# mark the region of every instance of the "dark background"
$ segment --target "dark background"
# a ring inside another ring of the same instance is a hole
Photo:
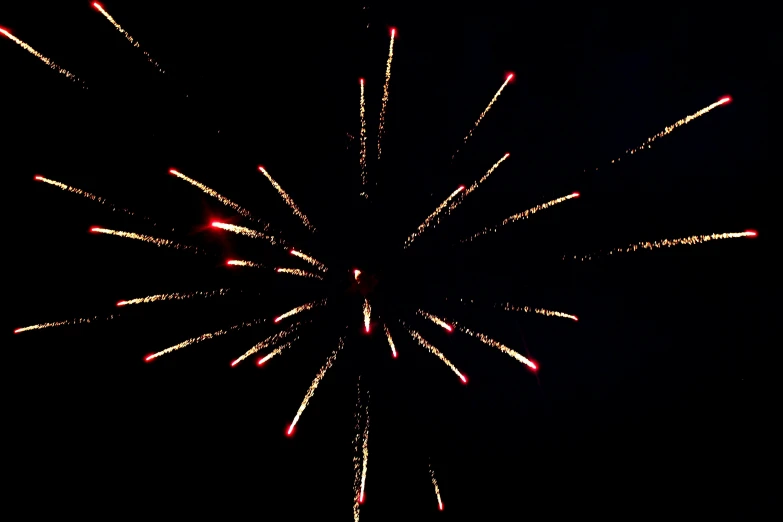
[[[650,513],[757,517],[771,505],[772,399],[767,371],[774,342],[771,258],[762,251],[771,240],[767,105],[768,33],[759,13],[650,8],[644,11],[531,7],[459,11],[369,5],[315,10],[309,5],[257,7],[179,2],[105,2],[104,7],[167,71],[162,75],[85,1],[15,4],[0,8],[0,25],[87,82],[85,91],[2,37],[3,97],[2,150],[9,218],[6,271],[8,327],[116,313],[115,301],[159,293],[226,288],[243,290],[226,297],[128,307],[113,321],[29,332],[7,339],[6,458],[23,466],[11,476],[21,497],[34,499],[33,511],[192,515],[211,510],[223,519],[247,514],[272,520],[351,517],[353,414],[357,373],[372,387],[370,459],[363,519],[497,520],[585,515],[627,519]],[[300,343],[259,370],[251,360],[233,370],[228,363],[274,330],[269,323],[199,344],[144,365],[143,356],[197,335],[259,317],[271,317],[321,295],[341,295],[347,270],[356,266],[378,273],[377,310],[403,313],[471,379],[465,387],[441,363],[393,329],[400,357],[392,361],[378,324],[371,336],[360,335],[361,301],[352,295],[322,314]],[[208,229],[214,218],[243,224],[230,210],[166,173],[174,166],[287,231],[290,239],[329,264],[333,280],[324,284],[222,266],[231,256],[294,267],[294,262],[257,241]],[[372,206],[359,199],[357,148],[359,77],[367,78],[368,155],[373,158],[390,26],[397,29],[382,163],[370,161]],[[584,264],[562,262],[562,257],[640,241],[756,229],[760,237],[640,253]],[[512,157],[442,225],[417,241],[407,257],[398,257],[404,238],[458,185],[472,183],[508,150]],[[532,356],[542,367],[536,375],[501,353],[463,336],[449,336],[411,314],[425,304]],[[577,190],[583,195],[462,249],[451,243],[511,214]],[[209,254],[197,257],[128,240],[87,233],[90,226],[130,230],[203,246]],[[316,393],[291,440],[283,435],[307,388],[340,334],[347,334],[346,347]],[[608,161],[674,122],[730,93],[734,100],[615,165]],[[444,297],[538,306],[577,314],[580,322],[447,304]],[[153,225],[32,180],[35,173],[79,187],[153,218]],[[257,169],[262,163],[320,229],[311,239]],[[451,166],[454,150],[510,70],[517,74]],[[447,510],[439,514],[426,467],[431,456]]]

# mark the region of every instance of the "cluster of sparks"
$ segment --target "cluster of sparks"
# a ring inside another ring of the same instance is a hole
[[[252,347],[239,357],[231,362],[231,367],[235,366],[254,354],[275,344],[281,341],[298,330],[298,329],[306,323],[301,322],[297,322],[285,329],[266,338]],[[274,357],[271,355],[266,359],[263,358],[258,361],[259,366],[269,358]],[[286,346],[282,346],[277,348],[281,351]]]
[[[289,268],[283,268],[279,267],[274,270],[278,273],[281,273],[316,279],[323,280],[323,276],[310,272],[301,269]]]
[[[626,247],[613,249],[605,252],[580,256],[573,256],[573,259],[583,261],[592,260],[605,255],[634,252],[640,250],[651,250],[682,245],[695,245],[704,243],[710,241],[757,236],[757,231],[750,231],[726,233],[717,233],[706,235],[698,235],[674,239],[666,239],[650,242],[642,242],[633,244]]]
[[[81,80],[75,75],[59,65],[49,58],[43,55],[27,43],[13,35],[7,30],[3,28],[0,28],[0,34],[2,34],[14,42],[44,63],[52,69],[63,75],[67,78],[77,83],[82,83],[83,88],[87,88],[83,81]]]
[[[480,123],[500,96],[505,88],[514,77],[513,73],[509,73],[504,82],[492,98],[487,106],[478,117],[473,126],[463,140],[463,147],[473,134]],[[452,161],[454,160],[460,149],[457,149],[452,157]]]
[[[260,232],[256,230],[241,226],[215,221],[211,223],[211,227],[220,229],[253,238],[266,240],[273,245],[277,245],[281,241],[277,237]]]
[[[389,345],[391,349],[392,355],[393,358],[397,358],[397,351],[390,332],[387,326],[384,324],[383,326],[386,337]]]
[[[364,328],[366,333],[370,333],[371,310],[371,306],[368,299],[365,298],[363,308]]]
[[[140,44],[124,29],[120,26],[112,16],[103,8],[101,4],[94,2],[93,7],[101,13],[134,47],[142,51],[148,62],[156,67],[160,72],[165,74],[165,71],[161,67],[149,54],[149,53],[140,48]]]

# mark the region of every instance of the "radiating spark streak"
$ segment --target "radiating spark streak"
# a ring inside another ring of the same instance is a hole
[[[288,429],[287,434],[290,436],[313,395],[328,369],[332,366],[339,352],[344,346],[344,338],[340,337],[338,346],[327,359],[325,363],[321,368],[307,391],[305,396],[293,420]]]
[[[368,391],[367,400],[368,398],[368,403],[365,407],[365,425],[363,435],[362,453],[363,455],[360,495],[359,500],[363,503],[364,499],[364,495],[368,466],[368,455],[369,457],[368,447],[369,427],[370,421],[369,410],[369,401],[370,397]]]
[[[539,211],[544,210],[554,205],[567,201],[567,200],[579,197],[579,192],[574,192],[574,193],[543,203],[525,211],[508,217],[499,224],[495,226],[485,228],[471,236],[460,241],[461,243],[470,242],[482,236],[492,232],[497,232],[499,228],[514,222],[525,219]]]
[[[468,140],[473,134],[477,127],[499,97],[504,89],[513,78],[515,76],[511,73],[507,75],[507,76],[504,82],[495,94],[491,100],[488,105],[480,115],[468,133],[464,138],[462,146],[466,144]],[[459,152],[458,148],[452,157],[452,162],[456,156]]]
[[[325,299],[304,304],[294,308],[275,318],[273,322],[278,323],[284,319],[297,314],[304,311],[308,311],[316,307],[325,306],[327,302],[327,298],[323,298]]]
[[[385,323],[383,326],[389,345],[391,349],[393,358],[397,358],[397,353],[396,348],[389,330]]]
[[[169,173],[189,183],[199,189],[206,194],[216,199],[226,206],[232,209],[242,216],[255,221],[264,223],[253,217],[250,212],[212,189],[201,183],[186,176],[180,172],[174,169],[170,169]],[[268,224],[264,224],[264,231],[268,232],[270,228]]]
[[[389,98],[389,87],[391,72],[391,68],[393,56],[393,50],[395,34],[396,30],[392,28],[391,33],[388,57],[386,64],[386,68],[384,88],[379,122],[378,143],[378,159],[380,159],[382,150],[381,145],[382,137],[384,133],[384,128],[386,108]]]
[[[370,332],[371,307],[368,299],[365,299],[363,307],[364,325],[366,334]]]
[[[416,312],[420,315],[426,318],[435,324],[443,328],[449,332],[453,332],[453,327],[444,320],[434,315],[424,311],[420,309]]]
[[[257,364],[260,366],[262,365],[274,357],[278,355],[287,348],[291,346],[291,345],[300,338],[296,337],[294,339],[281,345],[276,348],[271,352],[259,360]]]
[[[95,1],[92,5],[132,44],[136,48],[142,51],[148,62],[156,67],[160,72],[165,74],[165,72],[157,62],[153,60],[149,53],[141,49],[139,44],[126,30],[121,27],[109,13],[105,11],[103,7]]]
[[[604,252],[600,252],[583,256],[573,256],[573,258],[582,261],[594,259],[603,255],[610,255],[618,253],[625,253],[634,252],[638,250],[650,250],[681,245],[692,245],[701,244],[713,240],[717,240],[746,237],[753,237],[757,236],[757,232],[753,231],[744,231],[746,232],[726,233],[721,233],[706,235],[698,235],[675,239],[664,239],[652,242],[643,242],[630,245],[627,247],[617,248]]]
[[[302,259],[311,264],[323,272],[325,273],[329,270],[325,265],[313,257],[306,254],[300,251],[293,249],[290,250],[291,255],[293,255]]]
[[[294,275],[302,277],[318,279],[319,280],[325,279],[320,275],[302,270],[301,269],[285,268],[277,267],[279,268],[275,268],[275,272]]]
[[[487,180],[490,175],[495,171],[500,164],[508,158],[510,154],[507,153],[499,160],[486,172],[484,176],[475,182],[467,190],[459,192],[459,197],[453,200],[448,208],[447,214],[449,214],[471,193],[478,188],[480,184]]]
[[[549,310],[541,308],[535,308],[527,306],[516,306],[509,303],[498,303],[493,306],[506,311],[520,311],[528,313],[534,313],[552,317],[558,317],[570,319],[574,321],[578,321],[578,316],[556,311]]]
[[[259,324],[265,321],[265,319],[258,319],[238,324],[225,329],[210,333],[206,333],[196,337],[191,338],[178,344],[152,354],[146,357],[145,361],[149,362],[161,356],[168,354],[185,347],[198,343],[247,327]]]
[[[0,32],[27,51],[36,57],[52,69],[63,75],[70,80],[84,84],[84,82],[75,75],[57,64],[52,60],[46,57],[37,51],[28,44],[10,33],[5,29],[0,28]],[[85,89],[88,87],[82,85]]]
[[[117,236],[125,238],[134,239],[154,244],[159,247],[168,247],[180,250],[184,250],[202,254],[205,253],[193,246],[179,244],[173,241],[136,233],[123,231],[119,231],[98,227],[91,227],[90,232]]]
[[[431,480],[433,485],[436,497],[438,503],[438,507],[441,512],[444,508],[442,501],[438,484],[436,480],[433,468],[430,463],[429,469],[430,467]]]
[[[513,358],[519,362],[526,365],[532,369],[537,371],[537,365],[514,350],[503,344],[490,338],[482,333],[473,331],[463,326],[456,322],[452,321],[452,324],[462,332],[475,338],[487,345],[497,349]]]
[[[211,224],[212,227],[217,228],[239,234],[258,239],[264,239],[273,245],[284,244],[280,239],[274,236],[265,234],[263,233],[249,228],[221,222],[213,221]]]
[[[264,268],[264,265],[244,260],[228,260],[226,265],[233,266],[241,266],[257,268]]]
[[[364,79],[360,79],[360,122],[361,126],[360,133],[360,165],[362,188],[362,195],[366,194],[364,191],[367,183],[366,170],[366,131],[365,108],[364,85]]]
[[[441,360],[445,364],[458,376],[463,383],[467,383],[467,379],[465,375],[462,374],[450,360],[445,357],[439,350],[428,342],[415,330],[409,329],[403,321],[402,323],[409,333],[419,344]]]
[[[242,355],[233,361],[232,360],[231,367],[235,366],[241,362],[259,351],[277,343],[296,331],[301,326],[308,324],[313,321],[307,321],[305,322],[298,322],[281,331],[266,338],[252,347]]]
[[[82,324],[87,324],[99,321],[111,320],[120,315],[115,313],[114,315],[104,316],[98,316],[87,318],[76,318],[71,320],[43,323],[24,327],[16,328],[14,331],[15,334],[26,332],[26,331],[37,330],[55,327]]]
[[[217,289],[219,290],[207,291],[201,291],[186,293],[181,293],[159,294],[145,297],[119,301],[115,306],[123,306],[164,301],[191,299],[197,297],[204,297],[223,296],[227,294],[230,289]]]
[[[442,212],[451,201],[456,196],[466,188],[464,186],[460,186],[427,217],[422,224],[420,224],[416,231],[407,238],[404,248],[408,248],[418,236],[422,234],[424,230],[428,227],[432,220]],[[436,225],[440,222],[437,219]]]
[[[354,416],[355,422],[353,444],[354,451],[353,455],[354,477],[354,501],[353,506],[354,522],[359,522],[360,506],[361,500],[360,495],[361,473],[362,468],[360,454],[360,446],[359,442],[362,434],[361,429],[361,376],[359,376],[357,384],[357,401]]]
[[[262,166],[259,166],[258,169],[270,182],[285,202],[291,209],[294,213],[311,232],[315,232],[316,230],[314,226],[310,222],[306,215],[301,211],[293,200]]]

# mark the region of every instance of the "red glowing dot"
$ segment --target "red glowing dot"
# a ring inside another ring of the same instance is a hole
[[[14,330],[14,333],[17,334],[23,331],[23,328],[18,328]]]
[[[10,32],[4,28],[0,27],[0,33],[2,33],[6,35],[6,36],[10,36]]]
[[[460,185],[458,188],[458,190],[464,190],[465,188],[465,186],[464,185]]]
[[[240,361],[238,359],[231,362],[231,367],[235,367]]]
[[[97,3],[98,2],[93,2],[93,7],[97,8],[95,9],[100,9],[102,7],[101,4]]]
[[[507,152],[504,157],[506,158],[510,156],[510,154],[511,153]]]
[[[442,502],[439,502],[439,510],[442,511],[444,510],[444,506]]]
[[[397,352],[393,352],[393,358],[397,358]]]
[[[286,435],[289,437],[292,437],[294,429],[294,425],[292,424],[290,425],[289,425],[286,431]]]
[[[361,492],[360,495],[359,499],[359,503],[363,503],[364,501],[364,492]]]
[[[179,173],[174,169],[173,168],[169,170],[169,173],[173,175],[175,175]]]
[[[264,171],[265,170],[263,166],[259,165],[258,168],[260,171]]]
[[[571,196],[576,197],[580,197],[580,193],[579,192],[575,192],[571,194],[573,195]]]
[[[394,36],[395,38],[396,30],[395,28],[391,28],[391,35],[392,39]]]
[[[123,306],[127,304],[127,302],[125,301],[118,301],[116,304],[116,306]]]
[[[732,97],[730,96],[725,96],[719,100],[719,103],[729,103],[732,101]]]
[[[509,81],[513,79],[514,78],[514,74],[513,73],[509,73],[507,76],[507,81]]]
[[[42,180],[43,178],[42,176],[38,175],[37,174],[34,178],[34,180]]]
[[[579,320],[577,316],[575,316],[574,315],[573,320],[578,322],[578,320]]]
[[[260,358],[257,362],[258,367],[259,366],[261,366],[265,363],[265,359],[264,358]]]
[[[155,355],[153,354],[146,356],[144,360],[146,361],[144,362],[149,362],[153,360],[155,357]]]
[[[91,227],[90,230],[90,232],[99,232],[100,227]]]
[[[467,377],[463,374],[460,375],[460,380],[465,384],[467,384]]]
[[[280,317],[276,317],[274,320],[275,323],[279,322],[282,318]]]
[[[292,249],[291,248],[290,253],[291,255],[295,255],[297,252],[296,250]]]
[[[453,330],[453,328],[449,325],[445,325],[444,327],[447,331],[452,332]]]
[[[746,230],[745,233],[749,235],[751,237],[756,237],[757,235],[757,231],[753,230]]]
[[[361,78],[358,80],[360,81],[360,85],[364,85],[364,80],[365,79]]]
[[[370,326],[368,325],[369,326],[365,326],[365,332],[368,333],[370,332]]]

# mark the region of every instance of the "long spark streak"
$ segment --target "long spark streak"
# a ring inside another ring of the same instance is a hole
[[[532,313],[534,313],[550,317],[558,317],[570,319],[574,321],[578,321],[578,316],[562,312],[545,309],[526,306],[519,306],[509,303],[495,303],[493,307],[506,311]],[[468,300],[460,298],[460,302],[464,304],[476,304],[472,298]]]
[[[16,328],[14,331],[15,334],[22,333],[28,331],[63,326],[81,324],[87,324],[103,320],[110,320],[120,316],[118,313],[113,315],[105,316],[98,316],[87,318],[77,318],[69,320],[38,324],[24,327]]]
[[[124,29],[123,29],[109,13],[105,11],[103,7],[95,1],[92,6],[101,13],[134,47],[141,50],[149,63],[155,66],[160,72],[165,74],[165,72],[157,62],[153,60],[149,53],[141,49],[139,43]]]
[[[459,197],[454,200],[449,207],[447,214],[449,214],[471,193],[478,188],[480,184],[487,180],[490,175],[496,170],[498,166],[511,155],[507,152],[503,157],[494,164],[483,176],[467,189],[459,194]]]
[[[310,310],[313,308],[321,306],[325,306],[327,302],[327,297],[319,301],[315,301],[301,305],[290,310],[281,315],[276,317],[274,320],[275,323],[278,323],[284,319],[297,314],[301,312]]]
[[[285,268],[277,267],[279,268],[275,268],[275,272],[294,275],[302,277],[318,279],[319,280],[325,279],[320,275],[302,270],[301,269]]]
[[[431,480],[433,485],[436,497],[438,503],[438,507],[441,512],[444,508],[442,501],[438,484],[436,480],[433,468],[430,463],[429,469],[430,467]]]
[[[363,307],[364,324],[365,332],[369,333],[370,331],[371,307],[368,299],[365,299]]]
[[[193,246],[183,245],[170,240],[158,238],[152,236],[123,231],[119,231],[98,227],[91,227],[90,232],[117,236],[125,238],[134,239],[154,244],[159,247],[168,247],[180,250],[184,250],[203,254],[204,252]]]
[[[287,348],[291,346],[293,343],[299,339],[299,337],[295,337],[295,338],[279,346],[272,351],[268,354],[259,360],[257,364],[260,366],[262,365],[274,357],[278,355]]]
[[[83,88],[87,88],[84,84],[84,82],[75,75],[57,64],[52,60],[46,57],[37,51],[28,44],[10,33],[7,30],[0,28],[0,32],[27,51],[36,57],[51,68],[74,82],[79,82],[83,84]]]
[[[229,289],[217,289],[219,290],[205,291],[201,291],[186,293],[181,293],[159,294],[140,298],[136,298],[128,300],[124,300],[117,302],[116,306],[123,306],[163,301],[191,299],[197,297],[202,297],[225,296],[229,291]]]
[[[389,330],[385,323],[383,326],[389,345],[391,349],[393,358],[397,358],[397,353],[396,348]]]
[[[305,396],[294,418],[287,431],[288,436],[292,435],[294,429],[302,415],[314,393],[324,376],[326,372],[333,364],[339,352],[344,346],[344,339],[342,336],[339,340],[338,346],[327,359],[325,363],[321,368],[307,391]]]
[[[420,224],[416,231],[407,238],[404,248],[408,248],[418,236],[420,236],[434,218],[441,212],[442,212],[451,201],[456,196],[466,188],[464,186],[460,186],[427,217],[422,224]],[[436,227],[440,220],[438,219],[435,224]]]
[[[365,408],[365,425],[363,434],[362,455],[363,453],[362,471],[360,493],[359,501],[364,502],[364,495],[368,466],[368,443],[370,419],[369,412],[369,402],[370,396],[368,391],[367,398],[368,402]]]
[[[233,361],[232,360],[231,367],[235,366],[241,362],[259,351],[277,343],[296,331],[301,325],[308,324],[313,321],[307,321],[305,322],[298,322],[279,332],[268,337],[262,341],[256,344],[242,355]]]
[[[362,434],[361,429],[361,376],[359,376],[357,384],[357,401],[354,416],[355,421],[353,442],[354,452],[353,456],[354,476],[354,501],[353,506],[354,522],[359,522],[360,507],[361,499],[360,495],[361,473],[362,468],[360,454],[360,446],[359,442]]]
[[[365,188],[367,183],[366,164],[366,131],[365,108],[364,85],[364,79],[360,79],[360,122],[361,126],[360,133],[360,159],[359,157],[361,176],[362,190],[361,195],[366,196]]]
[[[443,328],[449,332],[453,332],[453,326],[448,323],[444,320],[434,315],[420,309],[416,312],[420,315],[426,318],[435,324]]]
[[[243,235],[253,238],[266,240],[273,245],[282,244],[284,243],[278,238],[274,236],[265,234],[261,232],[245,227],[215,221],[210,224],[213,227]]]
[[[389,87],[391,72],[391,68],[393,56],[393,49],[396,29],[392,29],[391,32],[390,43],[388,57],[386,64],[386,68],[384,88],[379,122],[378,143],[378,159],[380,159],[382,150],[381,147],[381,142],[384,131],[385,116],[387,104],[389,99]]]
[[[603,255],[611,255],[617,253],[625,253],[634,252],[640,250],[650,250],[681,245],[695,245],[704,243],[708,241],[746,237],[756,237],[758,232],[752,231],[744,231],[746,232],[728,233],[721,233],[706,235],[698,235],[675,239],[664,239],[652,242],[642,242],[630,245],[627,247],[617,248],[604,252],[600,252],[583,256],[573,256],[573,258],[582,261],[595,259]]]
[[[226,265],[233,266],[241,266],[259,268],[264,268],[264,265],[257,263],[249,261],[243,260],[228,260]]]
[[[542,210],[544,210],[554,205],[567,201],[567,200],[579,197],[578,191],[573,193],[541,204],[517,214],[510,216],[497,225],[492,227],[487,227],[471,236],[460,241],[461,243],[470,242],[482,236],[492,232],[497,232],[499,228],[511,223],[528,218],[530,216]]]
[[[491,100],[488,105],[480,115],[468,133],[464,138],[462,146],[466,144],[468,140],[473,134],[477,127],[499,97],[504,89],[513,78],[514,74],[509,73],[504,82],[495,94]],[[459,152],[458,148],[452,157],[452,162],[456,156]]]
[[[294,213],[311,232],[315,232],[316,230],[314,226],[310,222],[306,215],[301,211],[293,200],[262,166],[259,166],[258,169],[270,182],[285,202],[291,209]]]
[[[460,379],[463,383],[467,383],[467,379],[465,375],[462,374],[450,360],[445,357],[439,350],[428,342],[415,330],[410,329],[402,322],[403,326],[405,326],[410,335],[424,348],[437,357],[453,371]]]
[[[325,273],[329,270],[325,265],[313,257],[306,254],[300,251],[294,249],[290,249],[290,254],[300,258],[311,264],[323,272]]]
[[[206,333],[196,337],[189,339],[178,344],[165,349],[147,356],[144,360],[148,362],[164,355],[168,354],[185,347],[198,343],[247,327],[259,324],[265,321],[265,319],[258,319],[238,324],[225,329],[210,333]]]

